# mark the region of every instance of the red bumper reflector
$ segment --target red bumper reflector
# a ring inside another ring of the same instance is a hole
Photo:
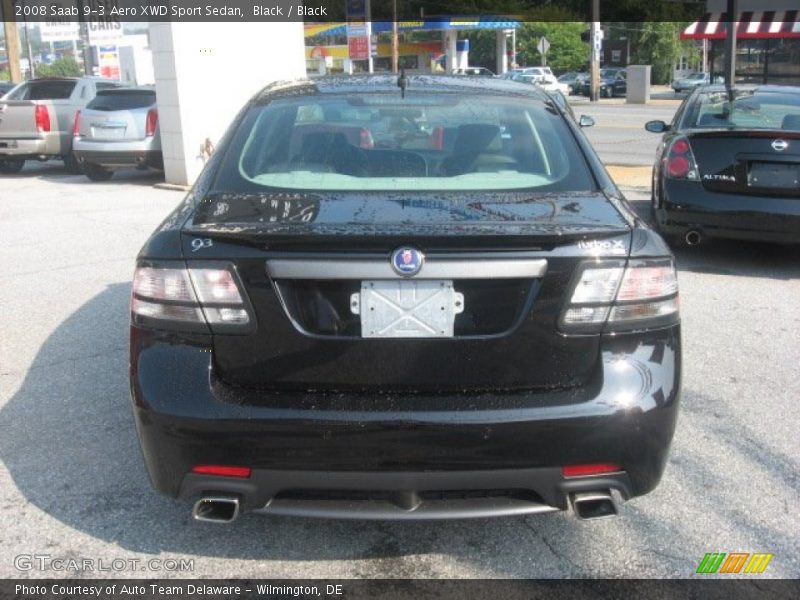
[[[247,467],[216,465],[199,465],[192,468],[193,473],[219,476],[243,478],[249,478],[251,474],[251,468]]]
[[[621,466],[613,463],[598,463],[596,464],[574,465],[562,467],[562,474],[566,477],[572,477],[592,475],[624,471]]]

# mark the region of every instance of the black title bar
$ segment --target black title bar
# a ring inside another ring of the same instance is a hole
[[[367,0],[58,0],[14,0],[13,14],[2,16],[7,21],[55,22],[100,21],[125,22],[165,21],[178,22],[254,22],[344,22],[349,14],[363,14]],[[509,19],[524,21],[591,21],[591,2],[586,0],[436,0],[397,0],[397,21],[433,20],[460,17],[486,20]],[[600,0],[600,18],[604,21],[642,22],[649,21],[693,21],[702,16],[706,3],[698,0],[628,0],[624,2]],[[372,21],[394,21],[394,14],[391,0],[372,0],[369,9]]]

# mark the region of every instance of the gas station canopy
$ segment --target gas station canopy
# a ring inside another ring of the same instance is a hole
[[[429,19],[414,21],[398,21],[398,31],[403,32],[418,31],[496,29],[516,29],[520,27],[520,23],[516,21],[501,20],[490,16],[477,18],[462,17]],[[305,28],[305,36],[310,37],[319,35],[332,36],[347,35],[347,28],[345,23],[306,23]],[[373,33],[392,32],[392,21],[373,21],[371,24]]]

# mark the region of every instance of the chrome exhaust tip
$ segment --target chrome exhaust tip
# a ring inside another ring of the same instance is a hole
[[[582,520],[593,520],[614,517],[618,515],[618,507],[609,489],[590,492],[577,492],[570,495],[570,500],[574,511],[577,517]]]
[[[201,498],[195,503],[192,511],[192,515],[195,520],[199,521],[221,523],[231,523],[238,517],[240,508],[239,498],[219,496],[221,497],[205,497]]]
[[[702,240],[702,233],[698,230],[693,230],[688,231],[685,235],[685,243],[689,246],[694,246],[699,244]]]

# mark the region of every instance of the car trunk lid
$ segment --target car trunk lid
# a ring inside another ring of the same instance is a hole
[[[693,132],[690,136],[690,142],[699,168],[702,184],[706,190],[749,195],[800,196],[800,131],[773,130],[753,131],[729,130],[715,130],[713,131]]]
[[[232,259],[253,308],[258,326],[247,335],[215,335],[214,340],[215,374],[228,383],[247,387],[270,389],[447,391],[462,390],[498,390],[571,387],[588,381],[599,367],[599,336],[562,336],[557,325],[577,264],[597,256],[626,257],[629,249],[630,224],[612,201],[598,193],[526,194],[517,192],[490,194],[335,194],[211,195],[199,204],[193,222],[185,229],[184,251],[188,260]],[[427,265],[410,281],[427,280],[435,272],[435,283],[449,282],[464,301],[449,335],[428,337],[364,339],[363,317],[351,304],[371,281],[403,281],[390,270],[390,256],[400,245],[423,251]]]

